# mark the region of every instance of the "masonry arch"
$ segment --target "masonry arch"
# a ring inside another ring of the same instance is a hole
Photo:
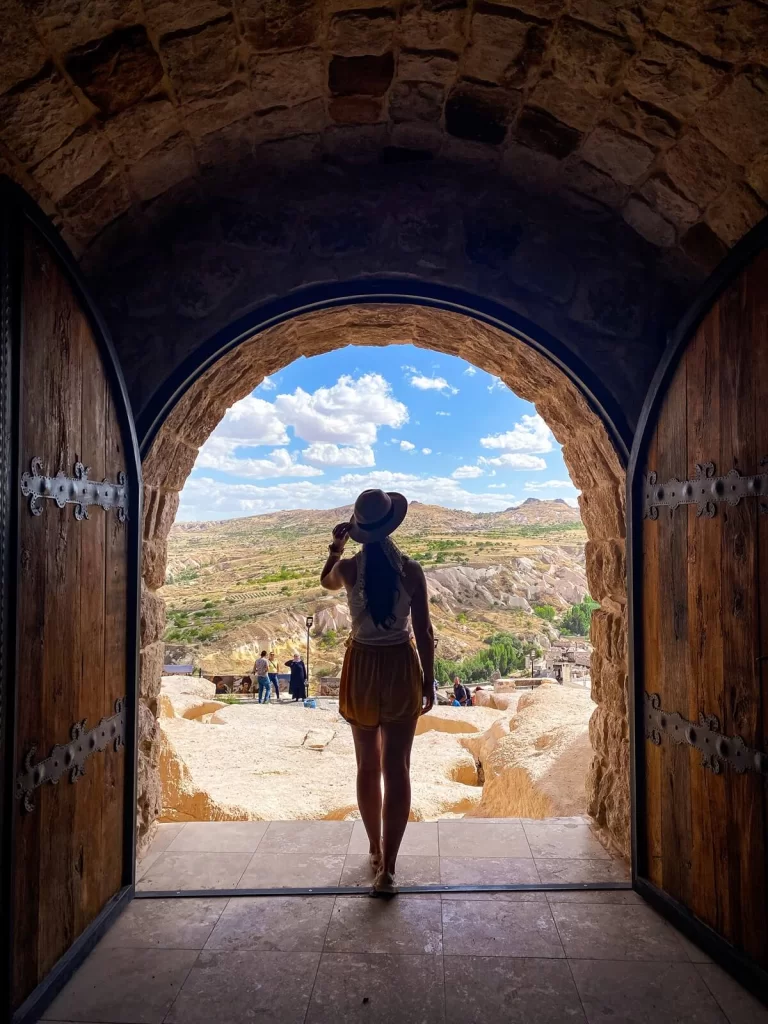
[[[586,559],[590,591],[601,606],[593,618],[593,697],[598,705],[589,727],[594,755],[587,782],[589,809],[607,843],[627,856],[630,844],[629,743],[626,654],[625,499],[626,425],[618,408],[581,363],[541,329],[467,294],[410,283],[398,292],[391,283],[375,282],[355,296],[341,286],[328,294],[312,293],[312,303],[298,304],[295,296],[231,325],[206,344],[167,387],[143,422],[144,521],[143,525],[139,775],[139,845],[145,842],[160,808],[158,729],[155,714],[163,662],[164,601],[155,594],[165,580],[168,536],[178,508],[180,492],[202,446],[230,405],[249,394],[265,376],[276,372],[300,356],[311,356],[349,345],[380,345],[406,343],[461,357],[502,379],[513,391],[534,404],[563,447],[563,457],[575,485],[581,490],[581,510],[588,536]]]

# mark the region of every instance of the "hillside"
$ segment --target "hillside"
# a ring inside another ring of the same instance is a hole
[[[194,661],[210,672],[246,672],[261,647],[272,647],[284,661],[293,649],[305,650],[305,615],[314,615],[311,657],[313,672],[335,674],[340,664],[349,619],[344,596],[323,591],[318,581],[332,527],[350,516],[351,506],[327,510],[295,510],[225,521],[175,524],[169,537],[168,576],[162,593],[168,604],[167,660]],[[441,657],[459,658],[477,651],[488,634],[502,629],[546,646],[556,631],[530,612],[534,604],[550,604],[560,611],[581,600],[587,591],[584,564],[585,534],[578,510],[561,501],[530,500],[498,513],[471,513],[414,502],[397,536],[401,548],[424,565]]]

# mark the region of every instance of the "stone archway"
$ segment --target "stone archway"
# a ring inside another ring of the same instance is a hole
[[[266,375],[275,373],[300,356],[312,356],[348,345],[413,344],[463,358],[497,376],[522,397],[534,404],[562,446],[563,457],[573,481],[581,491],[581,511],[588,535],[586,559],[590,592],[601,603],[593,618],[592,692],[597,705],[589,727],[594,755],[588,778],[588,806],[606,843],[628,856],[630,839],[629,747],[626,645],[625,520],[624,470],[604,423],[569,377],[545,356],[507,332],[461,314],[414,305],[357,304],[303,314],[260,333],[225,354],[197,379],[166,418],[144,460],[144,521],[141,654],[138,837],[141,848],[160,809],[159,738],[155,715],[163,662],[164,601],[155,594],[166,578],[167,538],[177,512],[180,492],[201,447],[230,406],[251,392]]]

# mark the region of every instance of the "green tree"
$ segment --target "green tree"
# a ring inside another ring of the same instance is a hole
[[[543,605],[536,605],[533,609],[535,615],[542,619],[550,622],[555,619],[556,611],[553,605],[545,604]]]
[[[572,605],[562,618],[560,625],[563,631],[580,636],[589,636],[592,615],[594,610],[600,606],[587,594],[579,604]]]

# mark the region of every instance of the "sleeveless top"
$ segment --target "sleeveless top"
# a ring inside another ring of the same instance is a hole
[[[400,585],[393,610],[394,621],[387,629],[375,624],[366,606],[364,586],[365,578],[365,548],[355,554],[357,571],[354,587],[347,587],[347,597],[352,621],[351,638],[360,643],[368,645],[388,646],[410,642],[410,626],[411,596],[406,589],[404,581],[404,556],[390,538],[386,538],[381,543],[387,559],[400,576]]]

